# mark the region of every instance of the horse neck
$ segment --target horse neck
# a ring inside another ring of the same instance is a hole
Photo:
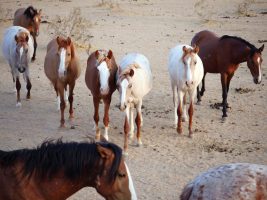
[[[233,50],[229,52],[232,52],[232,60],[233,64],[239,65],[237,64],[239,64],[247,61],[251,51],[251,48],[249,47],[244,43],[240,41],[235,41],[238,43],[235,45],[230,45],[232,46],[236,46],[235,48],[237,49],[231,49]]]

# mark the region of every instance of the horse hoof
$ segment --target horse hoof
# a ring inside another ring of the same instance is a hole
[[[70,114],[69,117],[69,119],[74,119],[74,114]]]
[[[137,139],[137,142],[136,146],[139,147],[143,145],[142,141],[141,140],[140,138],[138,141]]]
[[[222,122],[226,122],[227,118],[228,117],[223,116],[222,118]]]
[[[196,105],[201,105],[201,101],[197,101]]]
[[[181,128],[177,128],[177,132],[178,134],[182,134],[182,129]]]
[[[107,142],[109,139],[108,134],[104,134],[103,136]]]
[[[66,128],[65,124],[60,124],[60,127],[58,128]]]
[[[17,102],[16,107],[18,108],[22,106],[21,102]]]
[[[188,120],[188,118],[186,117],[182,117],[182,122],[187,122]]]
[[[31,62],[33,62],[37,59],[35,57],[32,57]]]

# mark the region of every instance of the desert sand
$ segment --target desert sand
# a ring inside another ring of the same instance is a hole
[[[17,8],[32,5],[38,9],[42,9],[42,23],[40,29],[40,34],[37,39],[38,45],[36,61],[31,63],[32,99],[27,102],[25,84],[22,84],[22,108],[16,108],[16,97],[9,66],[0,53],[0,150],[7,150],[35,147],[48,138],[56,139],[61,137],[65,141],[83,141],[94,137],[93,124],[93,101],[84,80],[89,43],[91,52],[97,49],[111,49],[118,63],[126,53],[133,52],[143,53],[150,61],[153,74],[153,89],[144,99],[142,136],[143,146],[137,147],[133,145],[129,145],[129,155],[126,159],[132,175],[137,194],[139,200],[177,200],[184,186],[198,174],[210,168],[224,163],[245,162],[263,164],[267,165],[267,70],[266,66],[267,58],[267,46],[263,52],[263,79],[261,84],[255,85],[246,63],[241,64],[231,82],[228,98],[231,109],[225,122],[221,121],[222,111],[212,107],[215,103],[221,102],[220,74],[206,74],[206,92],[201,105],[195,105],[193,123],[194,139],[188,138],[187,123],[183,123],[184,135],[178,135],[173,124],[174,119],[171,87],[167,67],[167,63],[169,50],[177,44],[189,44],[194,34],[202,30],[210,30],[220,35],[226,34],[241,37],[258,47],[267,42],[267,2],[263,0],[220,0],[216,1],[200,0],[179,1],[175,0],[104,0],[78,1],[70,0],[8,1],[0,0],[0,34],[2,39],[6,28],[12,25],[13,14]],[[68,120],[64,129],[59,128],[60,115],[56,108],[56,95],[44,72],[43,66],[47,43],[61,31],[72,32],[71,36],[77,43],[82,72],[74,90],[74,130]],[[120,100],[117,90],[113,96],[110,113],[110,141],[123,147],[123,124],[124,114],[116,106]],[[104,199],[92,188],[84,188],[69,199]],[[76,24],[72,31],[65,28],[72,22]],[[103,111],[102,105],[100,111],[101,121],[100,126],[103,127],[102,119]],[[78,21],[72,20],[78,18],[72,15],[80,17]]]

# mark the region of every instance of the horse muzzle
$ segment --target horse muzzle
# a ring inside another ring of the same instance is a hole
[[[125,111],[126,107],[127,107],[126,104],[121,104],[119,109],[122,111]]]
[[[20,73],[24,73],[26,69],[24,68],[26,67],[19,67],[18,70]]]
[[[261,83],[261,79],[257,78],[259,77],[254,77],[253,81],[254,81],[255,84],[260,84]]]
[[[108,89],[102,88],[100,88],[100,91],[101,95],[107,95],[109,93],[109,89],[107,88]]]

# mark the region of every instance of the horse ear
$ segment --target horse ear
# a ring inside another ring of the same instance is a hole
[[[60,37],[58,35],[56,39],[58,46],[60,43]]]
[[[103,147],[99,144],[97,144],[97,150],[101,157],[101,158],[106,159],[110,157],[111,155],[111,151],[108,149]]]
[[[182,48],[185,54],[186,52],[187,54],[188,48],[187,50],[186,46],[182,46],[184,47]]]
[[[193,52],[197,54],[199,51],[199,47],[196,45],[193,50]]]
[[[110,60],[112,57],[113,53],[110,49],[107,56]]]
[[[98,59],[99,55],[99,51],[97,50],[96,49],[95,54],[96,59]]]
[[[70,37],[68,37],[67,40],[67,45],[71,45],[71,41],[72,42]]]
[[[129,75],[132,77],[134,74],[134,70],[132,69],[130,69]]]
[[[261,53],[262,52],[264,48],[264,44],[258,49]]]

